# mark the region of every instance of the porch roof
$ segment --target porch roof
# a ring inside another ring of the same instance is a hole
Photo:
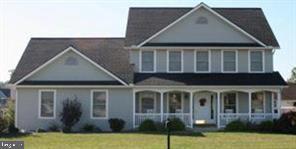
[[[270,73],[135,73],[134,78],[134,85],[154,85],[158,86],[169,85],[194,85],[217,86],[283,86],[287,85],[285,81],[278,72],[274,72]]]
[[[38,81],[24,81],[19,84],[22,85],[123,85],[118,81],[67,81],[51,80],[49,81],[45,80],[42,80]]]

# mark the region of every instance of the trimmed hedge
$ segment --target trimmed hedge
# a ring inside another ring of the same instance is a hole
[[[157,129],[156,125],[154,121],[150,119],[147,119],[143,121],[140,125],[138,129],[140,131],[146,132],[151,131],[156,131]]]
[[[173,118],[169,120],[171,121],[170,127],[171,131],[184,131],[185,129],[185,125],[181,119],[177,118]]]
[[[246,131],[247,129],[247,124],[246,124],[243,122],[239,120],[235,120],[237,121],[233,121],[226,125],[225,130],[228,131]]]
[[[122,131],[125,125],[125,121],[121,119],[115,118],[110,119],[108,120],[110,129],[114,132],[118,132]]]

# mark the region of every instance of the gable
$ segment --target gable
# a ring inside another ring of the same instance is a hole
[[[239,31],[211,12],[202,7],[201,7],[184,18],[157,36],[152,39],[149,43],[175,43],[173,42],[180,43],[255,43],[255,41],[241,32]]]
[[[92,64],[81,56],[71,50],[69,50],[61,56],[56,59],[51,63],[46,66],[25,80],[39,80],[46,81],[50,80],[61,81],[114,81],[115,79],[105,72]]]

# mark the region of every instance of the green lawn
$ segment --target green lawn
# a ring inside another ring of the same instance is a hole
[[[117,134],[113,133],[81,134],[46,133],[45,133],[39,133],[31,135],[14,137],[0,137],[1,142],[3,140],[9,141],[14,140],[23,140],[25,143],[25,148],[34,149],[55,149],[59,148],[64,149],[93,148],[112,149],[110,148],[131,149],[140,149],[144,148],[149,149],[156,149],[160,148],[165,149],[166,147],[166,135],[162,134],[151,134],[129,133],[121,133]],[[171,138],[171,144],[172,148],[176,149],[189,148],[195,149],[202,148],[237,148],[241,149],[248,148],[273,148],[277,149],[284,148],[291,148],[296,149],[296,135],[269,134],[247,133],[239,133],[209,132],[200,134],[197,133],[192,135],[173,135]]]

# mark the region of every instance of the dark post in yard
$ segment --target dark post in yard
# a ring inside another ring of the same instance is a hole
[[[171,123],[170,119],[168,119],[166,120],[167,134],[167,149],[170,149],[170,127]]]

